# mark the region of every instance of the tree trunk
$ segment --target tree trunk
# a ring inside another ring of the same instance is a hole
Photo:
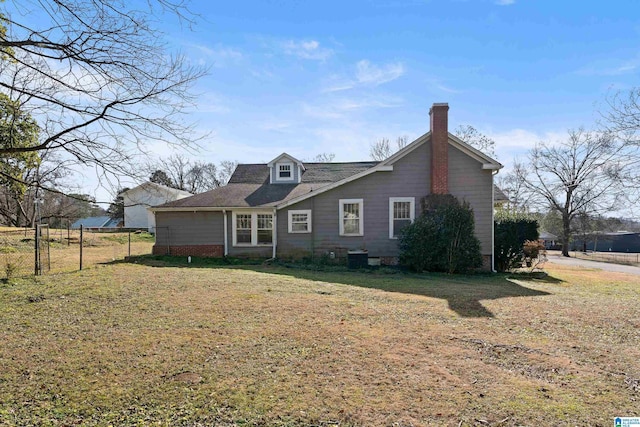
[[[569,257],[569,252],[570,230],[570,220],[569,215],[563,213],[562,216],[563,227],[562,240],[562,255],[565,257]]]

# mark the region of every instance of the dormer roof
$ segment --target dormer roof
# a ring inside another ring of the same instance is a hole
[[[291,162],[301,167],[302,171],[306,170],[304,165],[301,161],[290,155],[285,152],[284,152],[274,159],[270,161],[267,165],[269,167],[273,167],[275,164],[285,162]]]

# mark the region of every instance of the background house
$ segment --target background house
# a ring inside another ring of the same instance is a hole
[[[486,269],[492,268],[494,194],[493,175],[503,166],[448,132],[448,104],[434,104],[430,112],[432,129],[383,162],[304,163],[285,152],[266,164],[239,164],[226,186],[152,208],[156,215],[157,231],[154,252],[179,255],[220,256],[224,255],[290,258],[322,256],[341,257],[349,251],[366,250],[369,256],[382,264],[394,264],[399,254],[397,237],[400,229],[421,214],[420,199],[430,194],[450,194],[469,203],[474,212],[477,236],[480,241]]]
[[[539,239],[545,247],[547,249],[558,249],[558,236],[555,235],[551,233],[545,231],[541,231],[539,234]]]
[[[130,228],[147,229],[151,232],[155,232],[155,228],[156,224],[154,214],[147,209],[151,206],[158,205],[188,197],[193,195],[191,193],[173,188],[150,182],[146,182],[138,186],[120,193],[123,199],[124,207],[124,228]]]
[[[98,216],[94,217],[81,218],[77,220],[71,224],[71,229],[80,229],[81,225],[85,230],[114,230],[118,228],[122,227],[122,218],[113,219],[108,216]]]
[[[584,237],[576,237],[571,245],[571,249],[582,251],[586,246],[586,250],[598,252],[613,252],[640,253],[640,233],[621,231],[622,232],[593,233],[586,236],[586,240]]]

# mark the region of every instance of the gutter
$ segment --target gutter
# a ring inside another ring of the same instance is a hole
[[[228,254],[228,233],[227,218],[227,214],[226,210],[222,210],[223,216],[223,226],[224,246],[224,256],[226,257]]]
[[[491,226],[491,270],[493,273],[497,273],[495,266],[495,192],[494,177],[498,172],[498,170],[494,170],[492,173],[492,197],[491,214],[492,212],[491,219],[492,217]]]
[[[277,248],[277,208],[273,207],[273,215],[272,219],[273,223],[272,228],[273,228],[272,233],[272,258],[274,259],[276,258]]]

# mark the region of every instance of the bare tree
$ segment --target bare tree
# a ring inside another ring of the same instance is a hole
[[[393,154],[406,146],[408,142],[408,136],[401,136],[397,138],[395,150],[391,145],[389,138],[380,138],[375,142],[370,145],[370,157],[372,160],[381,161],[385,160]]]
[[[212,189],[220,187],[220,182],[218,178],[218,173],[217,168],[214,163],[195,162],[189,170],[187,177],[187,191],[195,194],[211,190]]]
[[[309,161],[312,162],[325,163],[332,162],[335,157],[335,153],[323,153],[325,152],[318,154],[312,159]]]
[[[191,148],[197,140],[190,125],[182,117],[193,100],[189,93],[190,85],[205,72],[188,65],[182,56],[168,52],[160,31],[152,25],[159,15],[190,19],[182,1],[158,0],[133,4],[124,0],[63,1],[55,0],[21,0],[9,2],[13,8],[0,7],[0,91],[15,101],[39,123],[40,137],[37,143],[27,146],[10,146],[0,143],[0,155],[15,155],[19,153],[49,150],[64,152],[81,164],[96,166],[102,173],[135,175],[136,154],[143,152],[149,141],[165,141]]]
[[[455,129],[454,133],[459,139],[486,154],[496,159],[495,148],[495,141],[480,132],[472,126],[468,125],[460,125]]]
[[[225,160],[220,162],[218,172],[218,179],[222,187],[227,184],[231,176],[235,170],[239,163],[238,161]]]
[[[527,174],[526,172],[524,164],[516,160],[511,171],[505,174],[500,174],[495,177],[495,185],[507,196],[508,200],[506,204],[507,211],[524,212],[529,212],[531,207],[530,203],[531,195],[527,189],[524,181],[518,178]]]
[[[601,112],[603,119],[601,123],[608,131],[615,134],[618,139],[619,152],[625,156],[625,167],[615,172],[619,174],[619,181],[626,187],[625,198],[630,204],[637,207],[640,201],[640,87],[635,87],[630,90],[617,92],[607,98],[607,106],[605,111]]]
[[[234,162],[221,162],[220,170],[214,163],[209,163],[197,161],[193,161],[182,155],[178,154],[164,159],[160,159],[157,163],[147,165],[146,169],[150,174],[149,180],[164,185],[189,192],[195,194],[211,190],[225,184],[228,178],[238,164]]]
[[[623,172],[625,160],[621,158],[612,133],[591,132],[581,129],[569,131],[567,140],[554,145],[542,142],[529,152],[529,167],[516,169],[518,179],[530,194],[532,202],[547,206],[559,213],[562,218],[562,231],[563,255],[567,257],[572,231],[572,223],[578,214],[603,212],[614,209],[624,190],[620,187],[616,170]]]

